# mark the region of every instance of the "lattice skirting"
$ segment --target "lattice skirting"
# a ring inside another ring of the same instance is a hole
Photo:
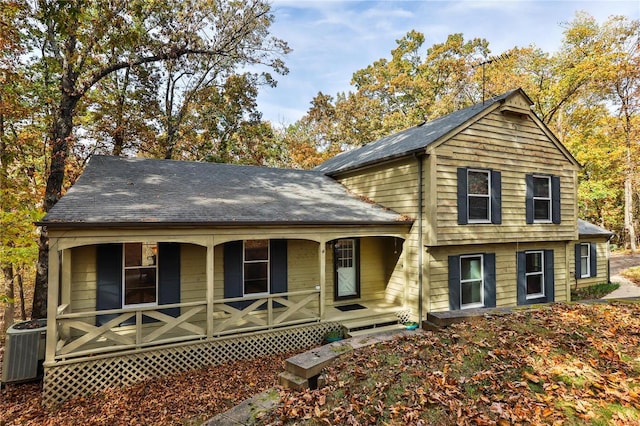
[[[43,388],[43,404],[49,407],[57,405],[70,398],[92,394],[108,388],[123,387],[145,380],[216,365],[230,361],[253,358],[266,355],[291,351],[320,344],[328,331],[341,328],[338,323],[326,322],[306,326],[263,332],[255,334],[225,338],[170,347],[151,349],[135,353],[115,354],[111,357],[99,359],[65,363],[46,367]]]

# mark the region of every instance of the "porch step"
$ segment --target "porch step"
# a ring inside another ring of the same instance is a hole
[[[378,326],[371,328],[362,329],[357,331],[351,331],[347,332],[348,337],[356,337],[363,336],[390,331],[400,330],[405,329],[405,325],[396,323],[398,324],[392,324],[384,326]]]
[[[389,314],[378,316],[373,316],[344,321],[341,323],[345,330],[345,334],[347,337],[360,336],[373,333],[395,329],[403,328],[398,315],[394,313],[395,314]]]

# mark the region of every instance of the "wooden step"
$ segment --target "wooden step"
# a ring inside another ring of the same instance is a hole
[[[362,329],[357,331],[348,331],[348,337],[359,337],[384,332],[402,330],[406,327],[402,324],[392,324],[390,325],[373,327],[373,328]]]
[[[369,328],[374,327],[377,325],[387,325],[391,323],[395,323],[397,324],[399,320],[397,314],[386,314],[388,315],[379,316],[365,317],[352,320],[342,321],[341,325],[349,331],[362,328]]]

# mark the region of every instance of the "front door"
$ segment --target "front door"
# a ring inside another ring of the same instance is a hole
[[[335,300],[359,297],[360,292],[358,266],[358,241],[355,239],[340,239],[335,242],[334,247],[335,271]]]

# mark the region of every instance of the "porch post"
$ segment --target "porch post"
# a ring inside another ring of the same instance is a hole
[[[207,243],[206,258],[206,290],[207,312],[207,332],[207,339],[212,339],[213,335],[214,321],[213,322],[214,300],[214,255],[215,247],[213,238],[210,239],[212,240]]]
[[[319,270],[320,286],[320,316],[321,320],[324,320],[325,312],[325,298],[326,276],[326,256],[325,252],[326,242],[320,240],[318,249],[319,263],[320,272]]]
[[[50,237],[49,243],[48,266],[48,288],[47,311],[47,327],[45,361],[45,363],[53,362],[55,358],[55,353],[57,341],[57,323],[56,318],[59,301],[60,287],[60,254],[57,248],[57,239]],[[69,282],[63,282],[62,285],[69,285]]]

